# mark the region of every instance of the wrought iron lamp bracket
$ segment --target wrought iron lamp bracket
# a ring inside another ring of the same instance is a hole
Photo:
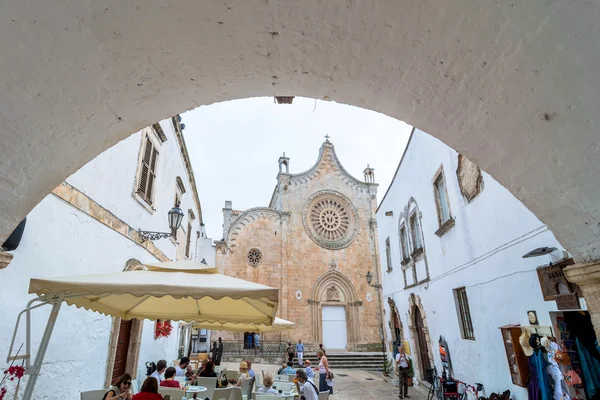
[[[164,238],[168,238],[172,237],[172,233],[148,231],[145,231],[139,230],[139,233],[141,237],[141,241],[142,243],[148,240],[154,241],[157,240]]]

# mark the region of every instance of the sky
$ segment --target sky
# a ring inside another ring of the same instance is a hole
[[[196,179],[207,235],[215,240],[222,239],[222,209],[226,200],[233,201],[233,209],[242,210],[254,207],[268,207],[275,185],[278,172],[278,159],[283,153],[290,158],[290,173],[301,173],[313,166],[317,159],[320,147],[328,134],[343,167],[357,179],[363,180],[363,170],[368,164],[375,169],[376,182],[380,184],[378,191],[378,202],[382,199],[392,179],[407,143],[412,127],[403,122],[376,112],[332,102],[296,97],[291,105],[275,104],[273,97],[260,97],[226,102],[200,107],[182,114],[182,121],[185,125],[184,134]]]

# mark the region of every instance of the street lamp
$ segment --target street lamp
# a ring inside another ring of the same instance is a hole
[[[169,226],[171,231],[169,233],[163,232],[146,231],[138,230],[142,240],[142,243],[148,240],[157,240],[163,238],[168,238],[173,236],[173,233],[177,231],[181,225],[184,215],[183,211],[181,209],[178,204],[168,212],[168,220]]]
[[[382,285],[380,284],[371,284],[373,276],[371,272],[369,270],[365,276],[367,281],[367,282],[370,286],[375,288],[382,289]]]

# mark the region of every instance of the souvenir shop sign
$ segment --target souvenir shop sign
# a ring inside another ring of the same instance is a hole
[[[580,309],[580,305],[578,297],[576,293],[568,293],[566,294],[560,294],[555,297],[558,310],[576,310]]]

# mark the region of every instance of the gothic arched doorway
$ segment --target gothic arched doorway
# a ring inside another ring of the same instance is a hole
[[[358,299],[356,292],[352,283],[345,275],[336,270],[330,270],[317,279],[313,291],[313,299],[310,300],[313,337],[314,343],[324,343],[326,349],[339,349],[355,350],[354,346],[358,340],[360,327],[359,320],[359,308],[362,304]]]
[[[390,308],[390,318],[389,325],[391,333],[391,338],[393,342],[393,347],[395,353],[398,345],[403,344],[403,330],[398,311],[394,301],[390,298],[388,298],[388,304]]]
[[[416,351],[418,353],[419,363],[418,362],[421,379],[425,379],[427,370],[431,368],[428,352],[428,343],[425,328],[421,314],[420,309],[416,306],[414,306],[413,319],[414,317],[413,325],[415,328],[415,342],[417,346]]]

